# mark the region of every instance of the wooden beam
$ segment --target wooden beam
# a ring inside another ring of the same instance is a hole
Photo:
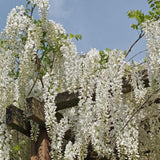
[[[47,135],[47,130],[44,128],[40,126],[40,134],[38,138],[36,143],[38,151],[37,149],[37,153],[39,160],[51,160],[51,151],[50,153],[51,149],[51,144],[49,140],[48,133]]]
[[[36,99],[33,97],[29,98],[28,97],[27,102],[26,117],[43,126],[44,128],[45,126],[45,121],[44,106],[44,102],[41,102]],[[59,122],[60,120],[63,116],[58,112],[56,112],[56,117]]]
[[[30,136],[30,131],[31,127],[29,121],[25,119],[24,115],[22,110],[18,108],[13,105],[11,105],[7,107],[6,112],[6,124],[14,129],[15,129],[20,132],[27,136]]]
[[[78,105],[79,100],[78,95],[78,93],[74,93],[64,92],[63,93],[59,93],[56,97],[55,99],[55,103],[57,107],[57,111],[60,110],[72,107]]]
[[[51,155],[50,150],[51,150],[49,138],[47,134],[47,133],[46,129],[41,126],[40,125],[40,129],[38,137],[36,142],[32,141],[31,144],[31,160],[51,160]]]
[[[32,97],[28,98],[27,99],[27,108],[26,117],[38,123],[39,124],[44,126],[45,121],[44,106],[44,102],[41,102],[36,99]],[[70,94],[67,92],[63,92],[65,93],[60,93],[56,96],[55,101],[55,103],[57,107],[57,111],[67,108],[72,107],[77,105],[79,101],[78,97],[78,93],[76,94],[72,93]],[[57,112],[56,115],[58,122],[62,117],[62,115],[61,114]]]
[[[36,123],[44,125],[45,119],[44,109],[43,106],[44,108],[44,103],[39,101],[36,99],[32,97],[27,99],[26,98],[27,104],[26,113],[26,117],[34,121],[34,122],[38,122]]]
[[[39,124],[44,126],[45,119],[44,112],[44,102],[41,102],[32,97],[27,99],[27,112],[26,117],[30,118],[31,119]],[[79,100],[78,95],[78,93],[74,93],[64,92],[58,94],[55,99],[55,103],[57,107],[57,111],[64,109],[78,105]],[[122,91],[124,94],[130,92],[132,89],[131,82],[126,80],[127,79],[123,78],[123,87]],[[143,78],[142,80],[144,81],[145,87],[148,87],[149,85],[147,70],[143,70],[145,71],[142,71]],[[57,112],[57,119],[59,120],[63,117]],[[94,101],[95,99],[95,94],[94,92],[93,99]]]
[[[35,141],[31,140],[31,156],[30,160],[38,160],[37,152],[36,143]]]

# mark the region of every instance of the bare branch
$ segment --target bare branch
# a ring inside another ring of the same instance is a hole
[[[148,50],[146,49],[144,50],[143,50],[139,52],[133,56],[128,60],[126,61],[128,62],[138,55]]]
[[[37,76],[35,81],[34,82],[33,87],[32,85],[30,92],[29,90],[28,96],[28,98],[31,93],[38,79],[38,76]]]
[[[34,71],[38,74],[37,75],[32,87],[31,88],[31,89],[28,94],[28,98],[31,93],[36,84],[37,80],[39,79],[42,85],[42,88],[44,88],[44,86],[42,76],[40,71],[41,69],[41,61],[38,56],[38,51],[37,49],[37,54],[35,54],[35,59],[36,71]]]
[[[147,100],[140,106],[139,106],[137,110],[133,112],[133,113],[129,119],[126,123],[122,128],[120,131],[123,131],[125,128],[136,114],[142,109],[145,109],[143,108],[148,107],[144,105],[149,101],[151,97],[159,91],[160,91],[160,88],[156,90],[155,92],[148,96]],[[117,138],[115,132],[111,138],[111,142],[112,146],[114,143],[115,145],[116,139]],[[159,98],[157,100],[159,103]],[[156,103],[156,100],[153,102]]]
[[[121,131],[124,130],[124,129],[132,119],[138,112],[146,107],[145,104],[149,101],[151,97],[159,91],[160,91],[160,88],[155,91],[155,92],[148,96],[149,97],[145,100],[147,101],[143,101],[145,102],[140,106],[139,106],[137,110],[134,111],[129,119],[126,123],[122,128]]]
[[[32,18],[34,10],[36,6],[35,4],[34,4],[31,9],[31,13],[29,17]]]
[[[141,32],[139,35],[138,39],[132,44],[126,54],[126,58],[128,56],[132,49],[135,45],[145,34],[144,32]]]

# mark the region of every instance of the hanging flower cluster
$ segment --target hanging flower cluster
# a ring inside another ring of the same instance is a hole
[[[34,5],[38,6],[38,10],[41,16],[43,17],[47,17],[49,9],[49,0],[31,0],[31,1]]]
[[[148,67],[147,65],[148,71],[148,73],[150,85],[152,88],[152,92],[156,92],[154,91],[158,88],[160,88],[160,71],[159,73],[160,67],[160,49],[159,45],[160,41],[160,20],[158,20],[154,22],[150,21],[148,21],[148,22],[144,24],[144,28],[147,44],[147,61]]]
[[[4,58],[0,58],[0,76],[1,74],[0,81],[0,112],[1,110],[0,115],[0,159],[4,159],[9,160],[9,151],[10,147],[9,142],[9,135],[7,127],[5,123],[6,116],[6,106],[8,106],[10,102],[11,104],[12,102],[12,97],[14,96],[10,96],[14,93],[13,87],[13,83],[12,78],[11,79],[8,75],[11,69],[12,59],[9,52],[7,52],[2,48],[0,48],[0,55]],[[10,64],[8,63],[9,61],[10,63]]]
[[[132,86],[133,84],[134,91],[133,91],[135,96],[135,100],[137,104],[142,104],[144,102],[147,91],[147,88],[146,90],[145,85],[143,81],[143,75],[141,70],[140,67],[136,66],[138,67],[135,66],[133,69],[131,77],[132,81]]]
[[[83,160],[88,156],[88,146],[92,145],[92,150],[96,152],[99,157],[104,157],[110,159],[140,159],[139,148],[139,122],[143,117],[153,113],[150,106],[147,112],[143,111],[133,116],[142,104],[150,105],[145,102],[145,98],[150,93],[154,93],[160,86],[160,54],[159,50],[160,32],[159,21],[144,24],[144,30],[146,34],[147,46],[147,65],[149,80],[151,91],[146,89],[143,81],[142,70],[146,69],[145,66],[132,66],[125,62],[125,55],[122,51],[116,50],[111,50],[107,49],[103,51],[99,51],[95,49],[91,49],[88,53],[82,56],[78,54],[77,49],[69,35],[65,31],[61,25],[47,19],[49,5],[48,0],[28,0],[28,5],[32,3],[31,15],[22,5],[11,11],[8,17],[7,24],[1,37],[0,56],[4,58],[0,58],[0,91],[1,95],[0,100],[0,159],[9,159],[9,132],[5,123],[5,109],[10,104],[14,104],[25,111],[26,99],[31,96],[45,102],[44,108],[45,114],[45,120],[46,126],[51,143],[51,149],[52,159],[59,160],[72,160],[76,159]],[[66,91],[79,94],[79,102],[77,106],[61,113],[63,117],[59,120],[56,119],[57,108],[55,101],[57,95]],[[132,95],[127,96],[123,94],[123,87],[124,76],[126,80],[128,75],[128,80],[133,89]],[[31,132],[32,139],[36,140],[36,136],[38,132],[38,126],[31,122],[32,127]],[[32,15],[35,6],[38,6],[40,16],[40,20],[35,20]],[[69,129],[73,138],[64,144],[64,136]],[[154,126],[151,130],[151,132],[157,131],[155,127],[158,122],[152,119],[150,123],[154,122]],[[152,139],[155,143],[154,134],[151,134]]]
[[[144,24],[144,28],[147,44],[147,67],[148,71],[149,85],[151,86],[149,91],[152,95],[153,94],[159,90],[160,90],[160,45],[159,47],[160,39],[160,21],[159,19],[156,21],[149,21]],[[147,111],[151,118],[149,120],[150,130],[150,134],[151,148],[153,151],[153,159],[158,159],[159,155],[160,157],[159,150],[159,146],[157,143],[158,140],[159,142],[160,136],[159,127],[160,123],[158,118],[159,112],[157,112],[159,109],[157,105],[151,105],[148,109]],[[159,91],[156,96],[159,97],[160,93]]]

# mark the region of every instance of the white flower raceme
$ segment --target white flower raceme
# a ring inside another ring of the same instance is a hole
[[[9,155],[10,147],[9,142],[10,144],[10,138],[9,140],[10,135],[8,131],[8,129],[6,125],[7,124],[0,124],[0,160],[9,160],[10,159]]]
[[[61,46],[60,50],[57,53],[53,50],[49,52],[47,56],[54,61],[52,68],[47,68],[47,74],[43,77],[44,87],[44,93],[43,95],[45,103],[45,109],[46,125],[48,129],[48,133],[50,137],[52,140],[51,146],[53,159],[58,158],[56,159],[61,159],[62,155],[61,150],[63,136],[64,136],[65,132],[68,128],[67,121],[67,117],[63,116],[65,117],[58,123],[55,115],[57,106],[54,102],[56,95],[67,90],[68,91],[74,90],[76,88],[78,78],[77,77],[78,55],[76,49],[76,48],[69,38],[63,38],[65,31],[61,25],[57,24],[52,21],[48,21],[42,25],[42,28],[46,30],[46,39],[49,44],[53,46],[53,48],[59,45]]]
[[[9,146],[9,135],[5,121],[5,111],[7,106],[12,103],[19,107],[25,107],[26,98],[32,96],[44,102],[45,121],[48,133],[51,140],[51,149],[52,159],[57,160],[72,160],[76,158],[82,160],[86,158],[88,153],[88,146],[92,145],[93,150],[100,156],[115,159],[118,157],[121,159],[139,159],[139,120],[142,118],[138,114],[132,117],[133,112],[144,103],[148,91],[145,87],[142,80],[143,77],[139,67],[133,68],[125,62],[125,56],[122,51],[115,50],[111,51],[99,51],[95,49],[91,49],[85,56],[80,56],[71,38],[68,37],[63,27],[59,24],[47,19],[49,4],[49,0],[31,0],[32,3],[38,6],[41,17],[40,21],[33,21],[33,17],[27,16],[24,6],[17,7],[11,11],[8,17],[7,24],[2,36],[4,40],[2,47],[0,49],[0,112],[0,159],[9,159],[9,149],[5,149]],[[149,82],[153,94],[160,85],[160,22],[144,23],[144,29],[147,41],[147,58]],[[77,107],[65,111],[61,111],[62,116],[61,120],[57,120],[56,114],[57,108],[55,101],[57,95],[66,91],[78,93],[79,102]],[[122,92],[123,88],[123,79],[125,75],[125,70],[131,71],[131,84],[133,88],[132,96],[124,96]],[[154,118],[149,122],[154,124],[151,129],[151,138],[155,145],[157,139],[153,133],[157,131],[157,122]],[[74,137],[74,141],[69,141],[64,148],[64,135],[69,128]],[[156,114],[150,106],[148,112],[141,110],[141,116]],[[32,127],[32,136],[36,128]]]
[[[31,2],[38,6],[39,10],[39,13],[43,16],[47,16],[49,8],[49,0],[31,0]]]
[[[16,38],[15,37],[20,35],[21,34],[22,34],[27,31],[28,26],[31,22],[31,19],[24,13],[26,12],[24,7],[22,6],[17,6],[16,8],[12,9],[8,16],[7,21],[6,27],[5,27],[4,31],[7,35],[8,36],[12,39],[12,38]],[[15,47],[17,47],[16,45]]]
[[[86,58],[80,58],[79,61],[81,68],[78,73],[80,74],[78,82],[80,86],[79,93],[79,97],[80,101],[78,105],[78,112],[79,116],[77,121],[77,125],[75,128],[76,135],[75,138],[75,143],[73,144],[74,150],[75,148],[75,153],[78,157],[78,159],[82,159],[86,157],[87,155],[87,147],[90,141],[90,131],[93,121],[94,117],[94,113],[92,111],[94,102],[93,101],[93,97],[95,86],[96,81],[96,77],[94,74],[96,69],[96,65],[94,59],[98,59],[99,55],[99,51],[96,50],[96,49],[92,49],[87,55]]]
[[[144,24],[144,29],[146,38],[147,48],[147,67],[148,73],[149,85],[151,86],[149,92],[152,94],[158,93],[157,94],[157,96],[158,96],[160,92],[156,93],[159,88],[160,90],[160,44],[160,21],[159,19],[156,21],[149,21]],[[158,150],[159,150],[159,146],[157,145],[157,141],[159,141],[160,137],[159,126],[159,122],[158,118],[159,114],[158,110],[158,106],[154,104],[151,104],[147,109],[147,115],[151,116],[150,117],[149,121],[150,129],[150,133],[151,147],[153,151],[153,155],[152,157],[153,159],[157,159],[160,156]]]
[[[139,159],[140,156],[139,155],[138,146],[139,148],[139,134],[137,122],[136,118],[133,118],[132,122],[129,123],[125,129],[121,132],[120,133],[118,137],[117,138],[116,142],[119,154],[119,157],[123,158],[121,159],[126,159],[127,156],[129,160],[135,159]]]
[[[122,121],[122,115],[119,110],[123,110],[123,104],[121,94],[122,96],[122,78],[124,74],[124,63],[125,65],[124,58],[125,58],[123,52],[115,50],[109,52],[105,51],[105,54],[110,57],[109,58],[108,63],[107,63],[102,67],[105,68],[99,71],[96,86],[96,101],[95,110],[97,117],[97,122],[94,123],[94,126],[91,133],[92,133],[92,141],[95,148],[98,153],[103,155],[110,156],[113,152],[114,147],[109,144],[112,144],[112,138],[114,135],[119,136],[118,133],[122,125],[120,122]],[[104,129],[100,128],[103,126]],[[114,125],[114,129],[112,129],[113,127]],[[119,108],[118,110],[116,109]]]
[[[131,77],[132,79],[132,85],[134,89],[135,99],[136,103],[138,104],[142,104],[144,102],[147,91],[147,89],[145,87],[143,80],[142,69],[141,71],[139,67],[134,67],[132,73]]]
[[[70,38],[64,38],[65,34],[66,34],[64,29],[60,24],[56,24],[56,23],[50,20],[41,26],[46,30],[46,38],[47,42],[55,48],[58,46],[61,46],[59,51],[56,53],[57,52],[53,50],[49,52],[47,56],[51,59],[54,59],[54,63],[52,69],[54,69],[56,73],[59,72],[57,76],[62,80],[61,84],[63,87],[61,88],[65,87],[65,90],[72,91],[70,90],[74,91],[77,87],[77,80],[79,79],[78,75],[80,65],[79,60],[80,56],[78,55],[76,46],[75,46]],[[51,72],[49,67],[47,71]],[[61,70],[60,72],[57,70]]]
[[[13,79],[12,78],[8,76],[11,71],[12,62],[11,51],[6,51],[2,48],[0,48],[0,85],[0,122],[0,159],[5,160],[3,159],[9,160],[9,151],[10,147],[9,142],[9,134],[8,129],[5,123],[6,115],[6,107],[12,103],[13,103],[14,96],[13,95],[13,89],[14,87],[12,81],[13,83]]]
[[[57,94],[57,90],[58,82],[54,76],[50,73],[51,74],[46,74],[46,75],[43,80],[44,80],[44,95],[43,95],[45,103],[44,110],[45,108],[45,117],[48,134],[51,140],[51,147],[52,159],[60,160],[62,157],[62,148],[63,140],[65,132],[69,129],[68,120],[68,118],[66,117],[62,118],[59,123],[57,122],[56,113],[56,108],[57,108],[54,101]]]
[[[76,157],[75,153],[76,155],[76,153],[75,149],[71,141],[69,141],[69,142],[66,146],[65,153],[64,157],[66,157],[63,159],[68,160],[74,160]]]
[[[27,89],[31,79],[31,77],[33,77],[35,69],[35,55],[37,55],[38,45],[37,47],[38,39],[34,35],[36,32],[34,28],[34,25],[31,25],[28,30],[28,37],[25,45],[24,48],[19,55],[19,69],[20,67],[18,80],[19,82],[19,87],[20,97],[20,102],[19,102],[21,106],[25,106],[25,99],[26,99],[28,95],[27,91],[29,90]]]
[[[149,81],[150,85],[152,88],[152,92],[153,92],[158,88],[160,88],[160,45],[159,47],[160,41],[160,20],[154,21],[156,22],[149,21],[144,24],[144,28],[147,44],[147,61],[148,67],[147,65]]]

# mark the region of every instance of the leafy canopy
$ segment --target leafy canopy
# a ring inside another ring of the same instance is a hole
[[[142,30],[143,26],[142,28],[142,24],[148,20],[155,20],[155,21],[159,19],[160,17],[160,1],[158,0],[147,0],[150,8],[152,10],[147,13],[149,14],[145,14],[140,10],[129,10],[128,13],[127,12],[129,18],[132,18],[136,20],[137,22],[137,24],[131,24],[131,28],[138,30]]]

